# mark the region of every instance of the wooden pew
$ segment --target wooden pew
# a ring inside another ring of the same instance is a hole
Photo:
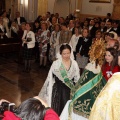
[[[4,53],[13,52],[19,52],[21,44],[20,41],[20,39],[14,38],[7,38],[3,39],[0,39],[0,53]]]

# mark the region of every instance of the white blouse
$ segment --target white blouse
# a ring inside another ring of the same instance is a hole
[[[76,51],[76,46],[78,42],[80,36],[81,37],[83,35],[76,36],[76,34],[74,34],[71,39],[69,44],[72,46],[73,51]]]
[[[27,41],[27,38],[31,38],[33,40],[29,42],[27,42],[27,47],[30,48],[34,48],[35,46],[35,34],[31,31],[30,30],[27,34],[27,30],[24,30],[24,33],[22,39],[26,39]],[[24,41],[22,45],[23,47],[24,43]]]

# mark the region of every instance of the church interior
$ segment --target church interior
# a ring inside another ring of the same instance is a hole
[[[112,19],[117,20],[120,22],[120,1],[118,0],[0,0],[0,13],[4,11],[5,10],[9,15],[10,20],[13,21],[16,17],[16,12],[18,11],[20,12],[20,16],[24,17],[28,23],[33,24],[37,17],[41,15],[41,16],[46,14],[48,11],[51,14],[59,13],[59,17],[63,17],[65,18],[70,14],[74,14],[75,17],[79,18],[82,23],[86,18],[88,19],[92,19],[96,17],[99,17],[103,19],[106,18],[107,13],[111,14]],[[39,63],[38,61],[36,62],[34,57],[31,62],[32,66],[32,67],[30,72],[23,72],[23,68],[24,64],[23,62],[18,62],[19,51],[18,49],[19,45],[17,41],[17,40],[10,43],[10,41],[3,41],[3,39],[0,39],[0,99],[5,99],[9,101],[11,101],[17,105],[18,105],[23,101],[28,98],[35,96],[37,96],[45,81],[49,71],[51,65],[48,60],[48,65],[44,68],[39,68]]]

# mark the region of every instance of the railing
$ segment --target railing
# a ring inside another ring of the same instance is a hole
[[[21,42],[20,44],[20,39],[12,38],[7,38],[3,39],[0,39],[0,53],[13,52],[18,52],[20,50]]]

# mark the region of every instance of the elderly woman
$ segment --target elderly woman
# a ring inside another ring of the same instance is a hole
[[[22,39],[23,43],[22,44],[23,48],[23,52],[24,66],[24,71],[26,72],[30,72],[31,68],[31,63],[32,57],[33,49],[35,46],[35,34],[31,31],[31,27],[30,24],[27,23],[26,26],[26,30],[24,30],[24,33]]]

